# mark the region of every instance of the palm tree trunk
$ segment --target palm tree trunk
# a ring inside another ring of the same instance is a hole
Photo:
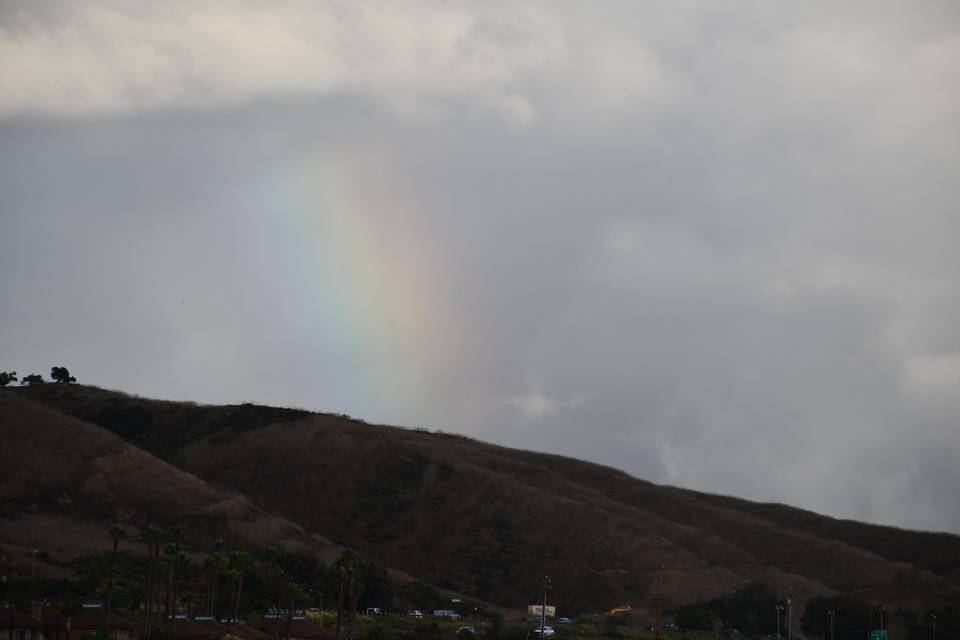
[[[149,622],[152,605],[151,599],[153,586],[153,541],[148,541],[148,552],[146,560],[146,573],[147,579],[146,583],[144,609],[144,618],[142,628],[142,638],[145,640],[148,638],[149,630]]]
[[[285,628],[283,638],[285,640],[289,638],[290,628],[291,624],[292,612],[294,605],[293,593],[291,591],[288,601],[288,607],[287,612],[285,618]]]
[[[355,577],[354,572],[351,572],[349,582],[349,596],[348,601],[349,605],[349,609],[347,613],[348,624],[347,629],[347,640],[352,640],[354,631],[355,615],[356,602],[355,593]]]
[[[278,580],[277,592],[275,609],[276,613],[276,617],[274,635],[275,640],[279,640],[280,636],[280,616],[282,593],[282,581]]]
[[[339,580],[338,600],[336,618],[336,640],[342,640],[341,635],[342,630],[341,621],[341,616],[343,605],[343,575],[339,575]]]
[[[116,559],[119,541],[119,537],[114,537],[111,559],[110,572],[108,584],[107,597],[105,616],[105,627],[109,637],[110,622],[112,607],[112,597],[115,580],[115,571]]]
[[[239,611],[240,603],[242,595],[242,589],[244,576],[242,573],[239,577],[237,588],[237,594],[234,612],[233,615],[234,618],[239,619]]]
[[[156,612],[159,611],[158,596],[159,563],[160,555],[160,541],[156,540],[154,544],[152,560],[152,580],[149,601],[149,610],[147,620],[147,632],[145,640],[150,640],[153,629],[153,618]]]
[[[237,588],[236,588],[239,578],[237,577],[231,587],[230,598],[229,598],[227,614],[227,628],[226,635],[229,635],[232,627],[234,618],[233,613],[235,606]]]
[[[175,640],[176,636],[175,633],[177,614],[177,601],[180,581],[178,577],[173,586],[171,611],[170,620],[170,631],[169,640]]]
[[[211,569],[209,579],[207,599],[207,612],[209,616],[216,618],[214,610],[215,608],[215,599],[218,574],[215,570]]]

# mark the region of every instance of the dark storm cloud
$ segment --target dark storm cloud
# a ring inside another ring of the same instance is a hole
[[[109,3],[5,5],[0,46],[0,268],[0,353],[20,373],[66,362],[85,380],[149,395],[215,401],[249,400],[347,412],[370,419],[458,431],[498,442],[573,455],[620,467],[645,478],[903,526],[960,531],[952,490],[960,481],[960,299],[957,196],[960,31],[953,3],[807,3],[801,10],[739,2],[711,8],[695,3],[605,6],[547,3],[518,11],[507,4],[344,5],[335,12],[296,4],[214,4],[118,12]],[[391,259],[354,253],[341,267],[344,285],[375,281],[430,310],[405,317],[377,298],[390,340],[353,318],[338,324],[323,243],[303,222],[324,207],[355,206],[375,226],[416,235],[410,247],[374,244]],[[340,184],[342,199],[321,206],[309,198],[312,181],[321,194]],[[391,340],[417,347],[390,351]]]

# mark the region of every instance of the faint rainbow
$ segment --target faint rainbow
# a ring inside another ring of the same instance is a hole
[[[314,329],[324,333],[323,339],[337,339],[360,367],[351,373],[368,390],[370,403],[383,409],[417,402],[414,396],[430,391],[422,388],[428,371],[444,366],[452,347],[444,273],[435,258],[436,252],[431,231],[409,197],[394,186],[361,185],[344,172],[315,161],[268,175],[261,193],[275,212],[265,224],[281,222],[290,225],[297,275],[290,294],[311,296],[324,310]]]

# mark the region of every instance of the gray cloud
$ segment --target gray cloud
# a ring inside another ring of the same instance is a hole
[[[374,420],[459,431],[505,444],[559,452],[610,464],[649,479],[915,528],[960,530],[952,489],[960,480],[960,332],[960,220],[955,213],[960,107],[960,18],[952,2],[812,3],[791,10],[752,3],[633,5],[531,4],[519,12],[508,4],[337,5],[229,3],[123,6],[106,2],[5,5],[0,36],[0,352],[20,373],[66,363],[84,380],[154,396],[219,401],[248,400],[347,412]]]

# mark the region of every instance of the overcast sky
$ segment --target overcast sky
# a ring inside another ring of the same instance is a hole
[[[152,397],[217,402],[248,401],[347,413],[373,421],[458,432],[493,442],[571,455],[618,467],[645,479],[887,524],[960,532],[960,218],[960,4],[955,0],[564,2],[97,2],[28,0],[0,3],[0,369],[49,374],[52,364],[65,364],[82,381]]]

